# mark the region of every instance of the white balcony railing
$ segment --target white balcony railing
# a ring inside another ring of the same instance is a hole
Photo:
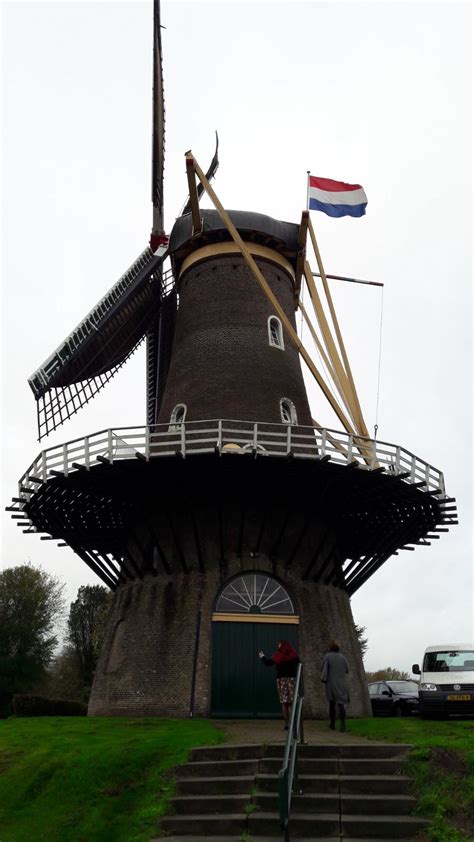
[[[320,460],[329,458],[334,463],[346,465],[355,461],[361,470],[384,470],[395,475],[401,475],[408,484],[418,483],[428,490],[441,492],[439,498],[445,496],[444,476],[441,472],[402,447],[325,428],[225,420],[187,422],[177,425],[166,424],[142,427],[127,427],[105,430],[42,451],[19,480],[19,496],[26,501],[29,494],[56,472],[66,475],[80,466],[88,470],[95,465],[105,461],[111,464],[123,459],[140,458],[147,461],[176,454],[186,457],[198,454],[217,452],[222,455],[235,457],[250,454],[260,457],[270,456]]]

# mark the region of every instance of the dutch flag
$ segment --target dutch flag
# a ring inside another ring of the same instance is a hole
[[[359,217],[364,215],[367,203],[367,199],[364,189],[358,184],[350,184],[320,177],[309,176],[308,195],[309,210],[319,210],[332,217],[352,216]]]

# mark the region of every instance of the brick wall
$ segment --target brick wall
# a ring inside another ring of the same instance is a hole
[[[288,337],[284,338],[285,350],[269,346],[267,322],[272,308],[240,255],[213,257],[191,267],[184,273],[180,282],[180,299],[171,362],[158,421],[163,424],[169,420],[174,407],[181,403],[187,405],[187,421],[221,418],[281,423],[280,398],[289,398],[295,404],[299,425],[311,425],[311,417],[298,354]],[[257,257],[256,261],[289,319],[295,327],[293,282],[289,274],[279,265]]]
[[[272,572],[280,579],[294,599],[300,613],[299,648],[305,671],[305,716],[318,718],[327,716],[327,702],[319,676],[321,660],[332,637],[336,637],[349,661],[351,698],[350,715],[359,716],[370,715],[370,707],[362,663],[348,596],[337,588],[303,580],[296,574],[287,573],[278,563],[261,556],[258,560],[246,559],[230,561],[225,568],[216,566],[204,574],[195,572],[171,576],[150,576],[120,588],[115,595],[107,637],[95,676],[89,708],[89,715],[171,716],[188,717],[192,708],[194,716],[209,717],[211,702],[210,698],[212,654],[211,617],[217,594],[227,578],[237,573],[255,569]],[[199,644],[195,663],[196,635],[199,614],[200,618]],[[192,695],[194,661],[195,665],[195,687]]]

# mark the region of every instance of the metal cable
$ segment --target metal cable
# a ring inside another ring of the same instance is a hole
[[[380,326],[379,335],[379,348],[378,363],[377,386],[375,421],[374,429],[375,433],[375,438],[377,437],[378,425],[379,400],[380,394],[381,365],[382,343],[383,323],[384,301],[384,289],[382,286],[381,299]]]

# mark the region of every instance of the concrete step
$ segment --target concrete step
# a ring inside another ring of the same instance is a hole
[[[340,811],[342,815],[410,815],[416,806],[416,800],[410,796],[400,795],[339,795],[339,793],[311,793],[299,794],[295,793],[292,797],[291,806],[291,817],[297,813],[335,813]],[[278,811],[279,807],[278,793],[257,793],[252,799],[261,811]]]
[[[412,838],[427,826],[428,821],[419,817],[392,815],[377,816],[359,815],[341,815],[341,821],[342,837],[348,837],[370,839],[376,838],[405,839]]]
[[[412,781],[409,777],[398,775],[316,775],[300,774],[298,779],[301,790],[305,793],[315,792],[322,794],[326,793],[359,794],[396,794],[400,795],[409,794]],[[255,776],[255,785],[257,790],[267,792],[278,792],[278,786],[279,778],[278,774],[266,774],[260,773]]]
[[[407,755],[412,746],[403,744],[381,744],[368,742],[361,744],[354,743],[332,744],[305,744],[299,746],[298,751],[300,757],[316,759],[356,758],[373,759],[393,758]],[[285,744],[281,742],[272,744],[222,745],[196,748],[191,751],[191,762],[208,761],[215,761],[268,758],[283,758],[285,748]]]
[[[296,814],[306,813],[310,814],[317,813],[334,814],[339,813],[340,807],[340,797],[339,793],[327,793],[325,794],[316,793],[312,794],[304,795],[293,794],[291,804],[291,821]],[[265,812],[278,812],[279,808],[279,798],[277,793],[257,793],[252,799],[260,811]]]
[[[176,786],[176,795],[200,795],[223,794],[249,794],[255,786],[256,776],[251,776],[229,777],[202,777],[178,778]]]
[[[291,840],[298,836],[306,838],[312,836],[318,839],[322,836],[335,837],[339,840],[340,830],[340,822],[339,813],[328,814],[318,813],[311,815],[292,813],[291,818]],[[281,840],[282,836],[278,812],[270,812],[266,813],[255,811],[249,815],[247,825],[249,835],[259,837],[266,834],[270,836],[278,836]]]
[[[202,778],[206,777],[213,778],[217,776],[229,777],[240,776],[257,775],[260,760],[256,760],[211,761],[193,762],[184,764],[176,769],[176,776],[179,778],[197,777]]]
[[[385,816],[348,815],[340,817],[338,813],[329,814],[317,813],[311,815],[292,813],[291,818],[291,839],[299,837],[307,838],[312,837],[318,838],[322,835],[339,838],[342,834],[344,842],[349,838],[354,839],[379,839],[384,841],[398,839],[410,839],[426,827],[427,821],[414,817],[402,817],[397,815]],[[265,834],[269,836],[281,836],[281,831],[278,812],[266,813],[254,812],[248,816],[248,834],[260,837]]]
[[[158,839],[153,839],[149,842],[206,842],[211,838],[213,842],[229,842],[229,836],[175,836],[174,834],[171,836],[161,837]],[[408,839],[392,839],[373,837],[369,839],[363,839],[345,836],[342,842],[409,842]],[[340,837],[338,833],[337,836],[304,836],[304,842],[337,842],[341,842]],[[275,842],[275,836],[258,836],[258,842]],[[291,836],[291,842],[303,842],[303,837],[299,836]],[[282,834],[280,832],[280,840]]]
[[[400,773],[405,762],[403,756],[398,758],[376,759],[354,759],[342,758],[338,761],[339,765],[339,774],[348,776],[357,775],[396,775]],[[303,764],[313,762],[302,759],[299,765],[301,772],[306,771]]]
[[[245,808],[251,806],[251,800],[250,791],[246,794],[230,794],[194,795],[181,795],[171,798],[169,802],[171,810],[175,815],[202,814],[210,815],[219,814],[235,814],[245,812]]]
[[[301,757],[297,761],[299,773],[328,774],[336,775],[339,771],[339,759],[312,759]],[[281,758],[276,758],[268,757],[259,761],[259,772],[266,774],[278,774],[282,764]]]
[[[226,838],[235,836],[237,837],[247,832],[247,816],[245,813],[235,814],[210,815],[202,814],[176,815],[165,816],[160,820],[161,827],[167,835],[172,833],[188,837],[192,835],[214,836],[213,837],[220,835]]]
[[[339,775],[305,775],[301,774],[299,777],[299,785],[303,792],[317,792],[322,794],[329,793],[339,793],[340,789],[339,779]],[[255,778],[255,785],[258,791],[273,792],[278,793],[279,778],[278,774],[265,774],[259,773]]]
[[[378,759],[376,760],[395,758],[406,758],[413,746],[405,744],[386,744],[368,743],[366,744],[347,744],[338,746],[339,750],[339,755],[341,758],[362,759]]]
[[[269,748],[256,744],[238,745],[228,744],[221,744],[216,746],[202,747],[196,748],[191,751],[190,759],[193,761],[240,760],[247,759],[257,759],[263,756],[264,748]],[[283,758],[284,744],[275,746],[275,748],[281,748],[281,755]]]
[[[393,775],[399,773],[404,763],[404,757],[376,759],[343,758],[337,759],[318,759],[301,756],[298,760],[298,772],[302,775],[308,774],[319,775],[341,775]],[[259,773],[277,774],[281,766],[281,759],[269,757],[259,760]]]
[[[340,792],[343,794],[359,793],[360,794],[366,793],[375,795],[382,794],[399,794],[397,795],[409,794],[412,782],[410,778],[402,775],[369,775],[341,775],[339,779]],[[312,777],[300,775],[300,781],[305,792],[308,787],[313,791]],[[317,782],[314,786],[317,792]]]
[[[370,815],[386,815],[409,816],[414,810],[416,806],[416,799],[410,796],[395,794],[384,794],[375,795],[370,794],[357,795],[353,794],[347,795],[341,795],[340,800],[341,815],[353,815],[357,814]]]
[[[209,842],[209,838],[212,838],[212,842],[228,842],[230,835],[217,835],[210,837],[207,835],[170,835],[172,836],[161,837],[150,841],[153,842]],[[357,838],[357,841],[352,837],[344,837],[343,842],[408,842],[407,838],[391,839],[375,837],[368,839]],[[326,837],[314,836],[305,837],[304,842],[333,842],[340,841],[340,837],[338,833],[337,836]],[[258,836],[258,842],[275,842],[275,835],[271,836]],[[303,838],[291,835],[291,842],[303,842]],[[282,835],[280,831],[279,839]]]
[[[303,744],[298,747],[298,756],[304,758],[322,759],[347,758],[355,759],[359,758],[368,759],[386,759],[402,757],[406,757],[411,749],[411,745],[403,744],[381,744],[368,742],[363,744],[351,743],[342,743],[335,745],[327,745]],[[270,756],[268,750],[263,756]]]

